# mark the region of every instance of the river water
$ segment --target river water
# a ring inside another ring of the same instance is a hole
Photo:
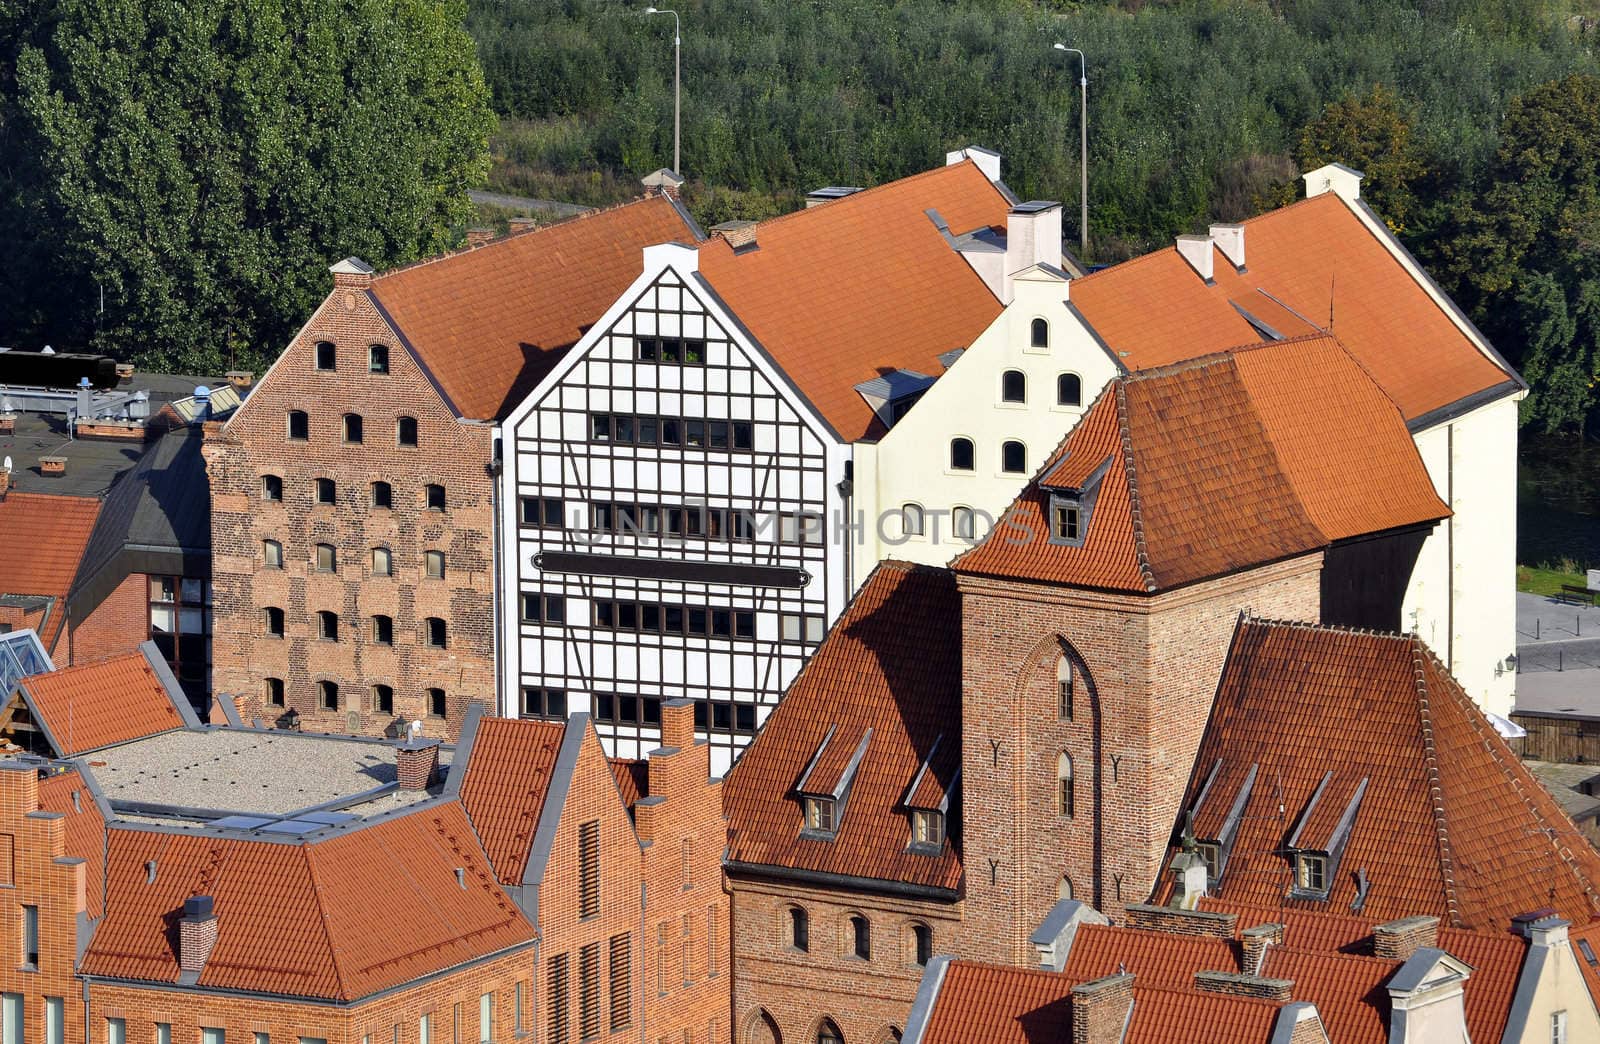
[[[1590,440],[1583,444],[1574,435],[1538,435],[1523,431],[1519,441],[1517,561],[1524,565],[1561,567],[1564,560],[1570,560],[1580,572],[1586,568],[1600,568],[1600,442]]]

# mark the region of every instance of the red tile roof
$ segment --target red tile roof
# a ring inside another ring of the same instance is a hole
[[[1262,910],[1317,909],[1346,914],[1357,895],[1356,871],[1363,870],[1370,885],[1359,914],[1380,921],[1421,914],[1437,915],[1449,926],[1503,932],[1515,915],[1550,906],[1577,925],[1600,914],[1600,858],[1449,674],[1417,638],[1245,620],[1235,634],[1183,807],[1191,808],[1213,764],[1239,762],[1259,765],[1258,781],[1246,805],[1218,891],[1221,900]],[[1368,784],[1326,902],[1288,898],[1292,870],[1283,848],[1326,774],[1341,794],[1364,778]]]
[[[1403,962],[1396,960],[1346,954],[1297,950],[1268,945],[1260,974],[1265,977],[1292,980],[1292,999],[1315,1004],[1331,1040],[1343,1044],[1387,1044],[1390,1000],[1385,985]],[[1474,979],[1466,988],[1469,993],[1478,985]],[[1473,1040],[1498,1038],[1479,1038],[1474,1030]]]
[[[642,272],[642,247],[666,241],[695,241],[695,230],[672,202],[659,195],[628,203],[379,275],[371,283],[374,296],[462,415],[474,419],[502,419]]]
[[[1135,975],[1137,983],[1169,989],[1188,989],[1193,987],[1195,973],[1201,971],[1221,971],[1235,973],[1241,971],[1239,946],[1234,940],[1083,923],[1074,934],[1063,973],[1076,981],[1088,981],[1116,974],[1124,970]]]
[[[21,682],[36,717],[43,722],[60,748],[56,754],[66,757],[184,727],[185,723],[167,689],[142,652],[135,652],[27,677]]]
[[[649,764],[647,759],[608,758],[609,762],[625,807],[632,808],[643,797],[648,796]]]
[[[1396,407],[1337,340],[1320,335],[1301,340],[1260,344],[1115,379],[1099,397],[984,542],[955,560],[958,571],[1135,592],[1163,589],[1319,549],[1337,540],[1436,520],[1447,515]],[[1047,486],[1079,488],[1104,466],[1082,547],[1049,543]]]
[[[909,815],[905,801],[923,763],[934,750],[932,771],[948,788],[960,766],[960,608],[953,576],[948,571],[886,560],[869,577],[728,776],[724,801],[730,824],[728,861],[899,882],[949,890],[959,887],[962,866],[950,839],[937,856],[911,852]],[[856,772],[834,841],[801,839],[802,811],[794,787],[831,728],[840,736],[859,737],[867,727],[874,732]]]
[[[1246,271],[1240,275],[1220,252],[1213,250],[1214,285],[1208,286],[1172,247],[1073,281],[1070,299],[1125,365],[1133,369],[1159,367],[1261,338],[1259,332],[1232,306],[1235,302],[1284,336],[1295,336],[1327,324],[1394,399],[1408,420],[1516,379],[1475,345],[1342,199],[1329,192],[1246,221]]]
[[[535,931],[497,883],[459,803],[448,802],[308,842],[282,843],[211,835],[114,829],[108,835],[106,914],[82,962],[85,975],[168,983],[178,981],[177,920],[185,898],[212,895],[219,924],[217,943],[199,978],[199,986],[349,1002],[532,941]],[[155,882],[147,883],[147,862],[155,861]],[[465,888],[457,881],[456,868],[464,870]]]
[[[39,636],[47,651],[52,651],[65,619],[64,607],[66,596],[92,532],[101,502],[98,498],[11,492],[0,500],[0,532],[8,535],[7,553],[0,555],[0,595],[48,596],[55,600],[46,616]]]
[[[1437,946],[1474,969],[1464,997],[1465,1015],[1472,1040],[1496,1041],[1502,1039],[1528,948],[1526,940],[1501,932],[1483,932],[1441,927]],[[1582,965],[1581,954],[1574,953]]]
[[[481,720],[459,796],[501,883],[522,885],[534,833],[537,828],[567,724],[486,717]]]
[[[922,1039],[923,1044],[1057,1044],[1072,1040],[1071,987],[1082,981],[1066,974],[967,961],[950,962]],[[1136,976],[1133,988],[1133,1011],[1124,1044],[1169,1044],[1175,1040],[1190,1044],[1267,1044],[1279,1014],[1277,1003],[1252,998],[1141,986]]]
[[[87,912],[91,918],[99,918],[103,911],[103,900],[105,824],[98,805],[81,775],[76,770],[49,775],[39,782],[40,810],[61,815],[65,818],[65,852],[70,857],[81,859],[85,862]]]
[[[969,345],[1000,314],[1002,306],[968,262],[956,253],[926,212],[935,209],[954,234],[1006,225],[1010,203],[971,161],[962,161],[756,225],[754,249],[735,249],[724,237],[713,238],[700,249],[699,271],[811,403],[844,439],[853,440],[879,432],[880,424],[854,386],[889,371],[908,370],[935,376],[943,371],[937,356]]]

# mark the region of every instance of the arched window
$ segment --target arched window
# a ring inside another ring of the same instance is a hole
[[[372,639],[375,644],[384,645],[393,645],[393,618],[387,615],[379,614],[372,617]]]
[[[1058,884],[1058,899],[1069,900],[1074,899],[1073,886],[1070,878],[1064,875]]]
[[[400,447],[416,447],[418,443],[418,424],[415,417],[402,416],[397,419],[397,442]]]
[[[830,1019],[825,1018],[819,1026],[816,1039],[816,1044],[844,1044],[843,1035],[835,1023]]]
[[[336,348],[332,342],[322,341],[315,345],[315,368],[319,370],[336,370]]]
[[[373,576],[393,576],[393,560],[391,551],[384,547],[376,547],[371,549],[371,570]]]
[[[1058,661],[1057,675],[1059,702],[1059,717],[1070,721],[1074,716],[1075,672],[1070,656],[1063,653]]]
[[[1071,406],[1080,406],[1082,402],[1082,382],[1080,376],[1074,373],[1063,373],[1058,376],[1058,405]]]
[[[330,505],[336,503],[336,483],[331,478],[316,478],[315,483],[315,500],[317,504]]]
[[[447,644],[447,630],[446,623],[442,618],[428,617],[425,621],[425,639],[428,646],[438,648],[444,648]]]
[[[309,436],[309,417],[305,411],[297,410],[290,410],[287,415],[287,438],[294,441],[306,441]]]
[[[282,502],[283,497],[283,481],[281,476],[268,474],[262,476],[262,498],[266,501]]]
[[[282,638],[285,632],[285,618],[284,611],[281,607],[269,606],[263,609],[266,635]]]
[[[849,918],[851,933],[852,951],[855,957],[864,960],[870,960],[871,954],[871,931],[870,924],[866,918],[858,913]]]
[[[923,509],[919,505],[912,503],[906,503],[901,510],[903,525],[903,535],[908,536],[923,536],[925,528],[925,518]]]
[[[337,711],[339,704],[339,686],[334,682],[325,680],[318,682],[319,704],[322,709],[330,711]]]
[[[1026,472],[1026,450],[1024,444],[1019,441],[1011,440],[1005,442],[1002,447],[1002,471],[1006,473],[1019,474]]]
[[[1002,375],[1002,401],[1012,403],[1026,403],[1026,375],[1020,370],[1006,370]]]
[[[374,508],[387,509],[392,507],[392,487],[390,483],[385,481],[374,481],[371,486],[371,503]]]
[[[1030,347],[1037,348],[1049,348],[1049,324],[1044,318],[1035,317],[1030,324]]]
[[[807,912],[802,908],[796,906],[789,908],[790,932],[790,944],[793,949],[803,952],[809,952],[809,918]]]
[[[369,348],[369,372],[375,374],[389,374],[389,347],[382,344],[371,344]]]
[[[337,614],[332,611],[317,611],[319,638],[334,641],[338,640],[339,623]]]
[[[1058,811],[1060,815],[1070,818],[1075,816],[1075,802],[1073,768],[1072,760],[1066,752],[1062,752],[1058,758],[1057,774],[1058,792]]]
[[[919,966],[926,966],[932,955],[932,937],[931,928],[924,924],[913,925],[913,946],[915,963]]]
[[[962,437],[953,438],[950,445],[950,466],[952,470],[963,471],[972,471],[974,467],[974,446],[972,440]]]
[[[352,444],[359,444],[363,442],[364,432],[364,423],[361,414],[345,414],[343,418],[344,442]]]
[[[971,507],[961,506],[955,506],[952,512],[952,525],[955,536],[960,539],[970,542],[975,541],[975,515]]]
[[[372,694],[372,708],[374,713],[387,714],[392,714],[394,710],[393,697],[393,687],[383,684],[373,685]]]
[[[283,556],[282,545],[277,541],[268,539],[262,542],[264,564],[266,568],[277,569],[283,568]]]

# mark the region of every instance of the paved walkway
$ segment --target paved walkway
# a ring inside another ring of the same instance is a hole
[[[1520,592],[1516,593],[1518,674],[1516,690],[1516,708],[1527,711],[1548,711],[1600,715],[1600,607],[1563,603],[1551,597]]]
[[[581,205],[551,200],[532,198],[474,190],[468,190],[469,198],[475,203],[492,205],[511,209],[532,210],[553,214],[559,217],[569,217],[588,212],[595,208]]]

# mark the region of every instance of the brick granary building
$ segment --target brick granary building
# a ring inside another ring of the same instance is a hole
[[[727,899],[720,885],[721,785],[709,781],[708,747],[692,738],[692,706],[679,702],[662,708],[668,748],[641,762],[611,763],[585,715],[558,724],[491,719],[470,707],[454,746],[201,724],[157,653],[143,652],[24,679],[21,696],[50,753],[0,761],[0,892],[7,931],[0,934],[0,995],[6,1044],[271,1044],[432,1044],[520,1040],[548,1044],[601,1039],[727,1040]]]

